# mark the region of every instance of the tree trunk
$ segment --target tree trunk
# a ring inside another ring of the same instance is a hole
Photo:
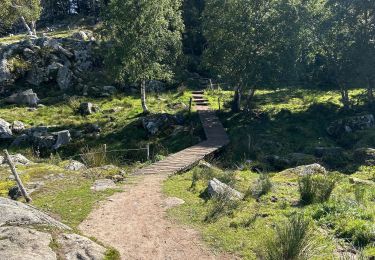
[[[31,27],[32,33],[35,35],[33,36],[37,36],[36,27],[36,23],[37,22],[33,21],[31,23]]]
[[[146,103],[146,82],[144,79],[141,83],[141,101],[143,112],[144,113],[146,114],[150,112],[149,111]]]
[[[21,19],[24,25],[27,30],[29,35],[32,36],[33,36],[33,33],[26,21],[24,17],[22,16],[21,15]]]
[[[237,113],[240,112],[241,108],[241,87],[236,87],[235,92],[235,93],[232,104],[232,111],[233,113]]]
[[[348,90],[343,88],[342,86],[340,91],[341,93],[341,101],[344,107],[344,109],[349,109],[350,107],[349,91]]]
[[[250,107],[250,106],[256,91],[256,88],[255,87],[251,87],[249,90],[248,95],[246,99],[247,107],[251,108]]]

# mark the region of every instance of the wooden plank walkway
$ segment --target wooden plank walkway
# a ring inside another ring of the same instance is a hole
[[[229,143],[229,139],[222,125],[214,111],[210,110],[208,101],[203,98],[204,92],[202,91],[193,91],[193,101],[198,112],[206,136],[206,140],[198,144],[171,155],[162,160],[143,168],[137,170],[132,174],[137,175],[142,175],[162,173],[167,174],[174,174],[188,169],[208,155],[216,151]]]

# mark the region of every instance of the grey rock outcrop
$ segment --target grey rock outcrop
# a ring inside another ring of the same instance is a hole
[[[5,260],[18,260],[22,259],[43,260],[56,260],[57,258],[55,253],[49,246],[52,240],[52,236],[50,234],[42,232],[27,228],[19,227],[15,227],[0,227],[0,258]]]
[[[51,147],[52,149],[56,150],[62,146],[67,144],[70,143],[71,139],[71,136],[69,130],[65,130],[61,131],[53,133],[54,137],[55,135],[56,140],[55,144]]]
[[[71,230],[70,228],[64,224],[52,218],[46,214],[30,206],[23,203],[0,197],[0,226],[7,225],[15,225],[19,226],[30,225],[45,225],[55,227],[61,229]]]
[[[62,234],[57,240],[66,259],[69,260],[80,260],[84,259],[91,260],[100,260],[104,259],[104,256],[107,249],[101,246],[87,238],[76,234]]]
[[[57,78],[57,83],[61,90],[66,90],[70,88],[72,84],[73,73],[69,68],[69,67],[65,65],[66,66],[61,67],[58,69]]]
[[[326,174],[327,172],[325,168],[319,164],[315,163],[314,164],[298,166],[298,167],[288,169],[281,172],[279,173],[282,174],[292,174],[302,176],[307,175],[322,174]]]
[[[11,124],[4,120],[0,118],[0,139],[7,139],[12,138],[13,135],[12,134],[11,127],[10,129]]]
[[[235,190],[226,184],[223,183],[218,180],[219,179],[214,178],[214,179],[209,181],[209,184],[207,189],[208,193],[211,197],[220,197],[224,196],[229,199],[232,200],[243,199],[245,195]]]
[[[34,93],[32,89],[31,89],[17,93],[14,94],[10,96],[6,99],[6,102],[13,104],[22,105],[37,106],[38,102],[39,102],[39,98],[38,98],[36,93]]]

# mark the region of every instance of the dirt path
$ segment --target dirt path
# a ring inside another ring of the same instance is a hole
[[[233,257],[216,254],[203,245],[199,234],[194,230],[177,224],[172,222],[166,218],[166,209],[165,198],[162,193],[162,182],[168,176],[164,174],[156,174],[143,177],[134,185],[126,186],[126,191],[122,193],[118,193],[114,195],[107,200],[100,204],[78,228],[86,235],[95,237],[106,244],[115,247],[120,253],[123,259],[177,259],[175,260],[188,259],[200,260],[203,259],[233,259]]]

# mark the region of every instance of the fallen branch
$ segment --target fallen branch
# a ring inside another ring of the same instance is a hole
[[[21,193],[25,199],[27,203],[32,202],[32,200],[30,196],[28,194],[18,174],[10,156],[7,150],[5,148],[4,152],[5,156],[7,162],[10,167],[11,171],[14,176],[18,186],[21,192]]]

